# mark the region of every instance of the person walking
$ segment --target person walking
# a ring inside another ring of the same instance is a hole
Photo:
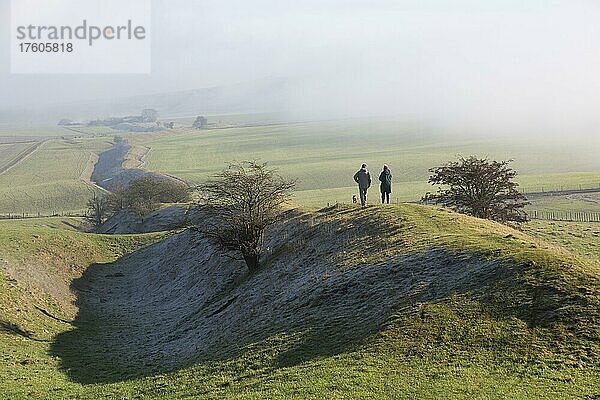
[[[382,170],[379,176],[381,196],[382,205],[387,201],[388,205],[391,191],[392,174],[387,165],[384,165]]]
[[[371,177],[366,164],[362,164],[361,168],[355,173],[354,178],[355,182],[358,183],[361,206],[365,208],[367,201],[367,191],[371,184]]]

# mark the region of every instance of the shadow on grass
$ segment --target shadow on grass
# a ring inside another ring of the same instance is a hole
[[[48,342],[48,340],[38,339],[34,337],[32,333],[22,328],[18,325],[14,323],[6,321],[0,320],[0,332],[4,332],[15,335],[20,336],[27,339],[39,342]]]
[[[525,288],[518,297],[513,290],[525,265],[508,265],[476,253],[453,253],[441,248],[401,255],[379,264],[342,267],[335,263],[334,253],[340,249],[318,247],[322,240],[332,240],[342,227],[337,226],[324,232],[310,230],[304,233],[314,239],[303,244],[303,251],[282,251],[260,272],[244,280],[245,268],[242,264],[228,261],[216,252],[196,232],[188,231],[172,236],[113,263],[92,265],[71,285],[77,294],[78,314],[73,322],[75,329],[56,335],[49,353],[60,358],[62,370],[74,381],[85,384],[125,381],[177,369],[192,364],[234,359],[244,353],[248,347],[267,342],[270,338],[295,332],[306,332],[302,338],[274,354],[271,365],[275,367],[291,366],[316,358],[343,353],[358,346],[380,329],[399,308],[423,302],[435,302],[456,294],[464,294],[488,304],[502,304],[501,310],[526,320],[533,320],[526,302],[532,299]],[[288,246],[282,238],[281,246]]]

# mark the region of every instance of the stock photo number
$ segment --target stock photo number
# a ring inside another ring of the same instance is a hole
[[[21,52],[22,53],[54,53],[62,53],[67,52],[69,53],[73,51],[73,43],[52,43],[48,42],[44,43],[27,42],[23,42],[18,44]]]

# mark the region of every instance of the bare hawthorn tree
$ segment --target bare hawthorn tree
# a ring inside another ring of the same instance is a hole
[[[498,162],[471,156],[467,158],[460,157],[458,161],[450,162],[445,165],[430,169],[431,175],[428,182],[434,185],[445,185],[446,189],[439,187],[436,194],[427,193],[423,200],[441,204],[460,212],[481,218],[494,220],[502,222],[513,221],[522,222],[528,220],[523,208],[528,203],[524,195],[517,190],[518,184],[512,180],[516,177],[516,171],[507,166],[512,160]]]
[[[268,168],[266,163],[259,163],[255,161],[231,162],[227,168],[199,187],[204,203],[203,207],[208,210],[212,218],[204,230],[204,234],[222,248],[239,252],[251,273],[259,268],[261,254],[263,250],[265,230],[281,218],[283,212],[282,205],[290,199],[295,184],[293,180],[286,179],[279,175],[276,170]]]
[[[109,213],[109,209],[107,199],[102,195],[97,194],[99,193],[94,193],[92,198],[89,199],[87,204],[88,208],[88,211],[86,215],[87,218],[92,224],[95,228],[99,227],[105,220]]]

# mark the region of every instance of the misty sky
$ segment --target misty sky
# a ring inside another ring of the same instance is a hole
[[[148,75],[11,75],[8,54],[10,17],[8,0],[0,0],[0,49],[2,53],[0,68],[0,108],[65,102],[181,90],[281,78],[290,81],[290,103],[298,110],[317,115],[361,115],[384,114],[415,115],[459,127],[493,126],[499,129],[524,128],[595,132],[600,126],[600,5],[597,1],[473,0],[436,1],[320,0],[199,1],[179,0],[156,0],[152,2],[152,73]]]

